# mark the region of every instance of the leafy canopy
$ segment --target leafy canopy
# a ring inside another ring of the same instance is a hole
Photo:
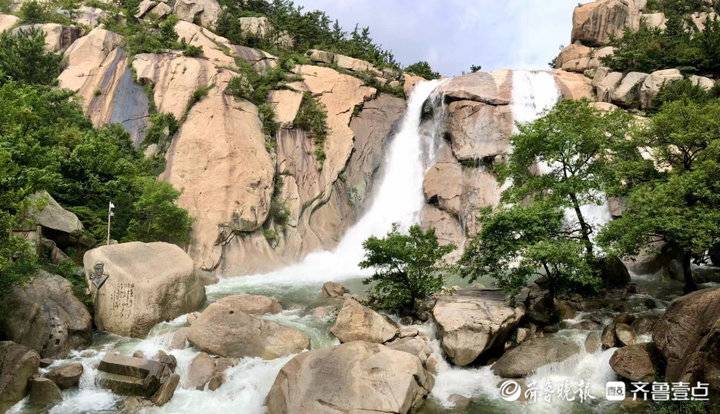
[[[407,234],[401,233],[397,225],[394,225],[391,231],[383,238],[371,237],[363,243],[366,253],[365,259],[359,264],[361,268],[370,268],[374,270],[373,276],[364,280],[364,284],[371,284],[371,302],[375,307],[405,315],[417,315],[419,302],[442,288],[444,274],[448,268],[442,258],[455,248],[451,245],[440,245],[433,229],[423,230],[417,225],[411,226]]]
[[[424,78],[428,80],[436,79],[440,78],[440,73],[433,71],[430,65],[427,61],[420,61],[406,67],[405,72],[411,73]]]
[[[693,256],[698,261],[702,261],[707,250],[720,240],[720,140],[720,100],[702,103],[680,100],[665,104],[657,115],[652,118],[648,127],[637,132],[634,137],[634,146],[646,150],[654,158],[640,161],[646,164],[645,170],[654,172],[646,175],[644,180],[636,178],[622,189],[628,198],[623,216],[609,224],[600,234],[599,241],[608,249],[618,254],[635,254],[650,242],[660,240],[667,242],[671,247],[679,250],[686,262]]]
[[[46,52],[45,47],[45,33],[39,29],[23,29],[14,34],[7,31],[0,34],[0,84],[9,81],[49,85],[54,85],[61,69],[61,56],[57,54]]]

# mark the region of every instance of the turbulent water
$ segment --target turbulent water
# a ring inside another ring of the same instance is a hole
[[[345,235],[335,250],[310,254],[300,263],[268,274],[222,279],[218,284],[207,287],[210,302],[226,295],[247,292],[274,296],[284,304],[286,311],[266,317],[280,323],[298,328],[310,337],[313,349],[335,345],[339,342],[328,332],[331,321],[314,316],[311,310],[326,303],[318,295],[321,283],[330,280],[341,280],[352,291],[358,293],[364,289],[360,282],[363,272],[357,265],[363,256],[362,241],[372,235],[384,235],[394,222],[405,228],[418,222],[420,210],[424,203],[422,184],[425,171],[432,161],[434,147],[441,134],[438,128],[419,128],[423,104],[441,81],[431,81],[418,84],[409,100],[405,117],[399,130],[390,143],[384,165],[384,174],[367,212]],[[202,412],[206,414],[236,412],[251,414],[264,412],[264,400],[278,372],[291,356],[268,361],[257,358],[245,358],[226,372],[227,382],[215,391],[190,390],[183,387],[190,363],[197,353],[193,348],[168,351],[177,358],[181,382],[172,400],[163,407],[150,408],[148,412],[178,413]],[[106,352],[112,349],[128,354],[141,349],[148,358],[161,349],[166,351],[172,333],[187,323],[183,315],[173,321],[157,325],[144,341],[103,334],[97,335],[92,348],[74,353],[68,360],[56,361],[54,365],[62,365],[69,360],[80,361],[86,366],[79,389],[64,391],[64,401],[52,409],[52,413],[93,413],[117,411],[121,398],[94,386],[95,368]],[[438,411],[443,411],[457,395],[473,399],[472,412],[559,412],[567,406],[541,402],[527,405],[502,401],[498,393],[498,385],[501,381],[488,367],[472,368],[453,367],[442,358],[438,340],[433,340],[432,345],[439,358],[439,370],[431,397]],[[514,72],[512,108],[515,122],[529,122],[543,114],[557,102],[559,95],[553,76],[546,72]],[[595,395],[603,395],[605,381],[613,377],[608,364],[612,350],[592,354],[582,353],[562,363],[546,366],[527,380],[541,383],[548,378],[555,382],[586,380]],[[566,330],[559,333],[582,343],[588,332]],[[30,412],[22,402],[13,408],[13,412]],[[433,338],[432,325],[419,327]]]

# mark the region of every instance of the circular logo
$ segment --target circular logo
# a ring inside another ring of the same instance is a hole
[[[500,396],[503,400],[508,401],[516,401],[520,398],[521,392],[521,385],[517,381],[511,380],[505,380],[500,386]]]

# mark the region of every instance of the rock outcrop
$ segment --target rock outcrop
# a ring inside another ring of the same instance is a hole
[[[644,6],[645,0],[599,0],[579,6],[575,9],[573,17],[572,43],[578,41],[590,46],[600,46],[608,44],[612,37],[621,37],[625,29],[638,30],[640,22],[640,9]]]
[[[61,391],[55,383],[49,379],[41,377],[33,377],[29,382],[28,404],[34,409],[46,411],[59,402],[62,401],[62,396]]]
[[[197,348],[214,355],[237,358],[242,357],[260,357],[266,359],[272,359],[299,352],[308,348],[310,344],[307,336],[296,329],[284,326],[272,321],[262,319],[249,315],[241,310],[235,301],[220,300],[209,305],[191,325],[188,332],[188,341]]]
[[[334,324],[330,330],[341,342],[363,341],[375,343],[384,343],[394,338],[399,332],[399,328],[387,318],[351,298],[345,300]]]
[[[495,374],[504,378],[518,378],[525,377],[533,373],[540,367],[548,364],[562,361],[580,352],[580,347],[575,342],[565,339],[553,337],[542,337],[529,340],[510,350],[504,354],[492,365],[492,369]]]
[[[36,352],[25,346],[17,344],[11,341],[2,341],[0,344],[0,411],[4,412],[25,397],[29,389],[28,384],[29,380],[36,374],[40,363],[40,357]]]
[[[4,32],[13,28],[20,23],[20,20],[17,16],[5,14],[0,14],[0,33]]]
[[[74,296],[72,284],[63,277],[51,274],[41,270],[27,285],[14,287],[3,299],[6,310],[0,318],[0,329],[10,340],[33,349],[45,358],[56,358],[66,356],[70,350],[89,345],[92,338],[92,320],[87,308]]]
[[[69,364],[54,368],[47,372],[45,376],[54,382],[61,389],[69,389],[78,386],[80,378],[85,369],[81,363],[69,363]]]
[[[189,22],[198,22],[203,26],[209,28],[214,28],[221,13],[221,8],[219,3],[215,0],[176,0],[173,11],[177,15],[179,19]]]
[[[65,209],[46,191],[40,191],[28,197],[31,205],[27,214],[28,218],[32,223],[43,227],[44,230],[49,230],[52,232],[59,232],[69,235],[83,231],[84,227],[82,223],[75,214]]]
[[[433,316],[437,324],[443,350],[455,365],[464,366],[472,363],[479,358],[487,357],[495,351],[502,350],[507,339],[524,314],[523,310],[506,305],[504,294],[497,290],[463,289],[453,295],[440,297],[433,310]]]
[[[672,302],[664,314],[656,324],[653,333],[653,339],[659,351],[663,356],[667,364],[665,372],[665,376],[668,381],[681,381],[693,383],[700,381],[710,383],[710,388],[716,391],[720,390],[720,355],[718,351],[720,344],[720,288],[710,288],[697,291],[679,298]]]
[[[419,404],[432,388],[434,381],[432,375],[427,372],[418,358],[406,352],[394,350],[382,345],[356,341],[335,347],[307,352],[296,356],[285,365],[279,373],[267,397],[266,402],[269,414],[298,413],[316,413],[359,412],[406,413]]]
[[[131,242],[98,247],[86,252],[83,259],[86,278],[91,289],[95,306],[95,323],[99,329],[121,335],[143,338],[157,322],[173,319],[178,316],[199,309],[205,300],[204,286],[194,270],[192,259],[176,245],[160,242],[149,243]],[[100,289],[94,288],[100,284]]]
[[[142,87],[134,82],[132,71],[128,64],[128,56],[122,47],[123,41],[122,37],[112,32],[98,27],[85,36],[78,39],[65,51],[64,56],[67,66],[58,78],[60,87],[75,91],[81,99],[83,108],[95,126],[99,126],[111,123],[121,124],[128,132],[137,146],[144,138],[147,125],[146,121],[149,111],[148,99]]]

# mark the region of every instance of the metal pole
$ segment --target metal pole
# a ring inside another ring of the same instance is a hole
[[[107,240],[106,244],[110,246],[110,231],[111,227],[112,207],[112,202],[110,202],[108,208],[107,230]]]

